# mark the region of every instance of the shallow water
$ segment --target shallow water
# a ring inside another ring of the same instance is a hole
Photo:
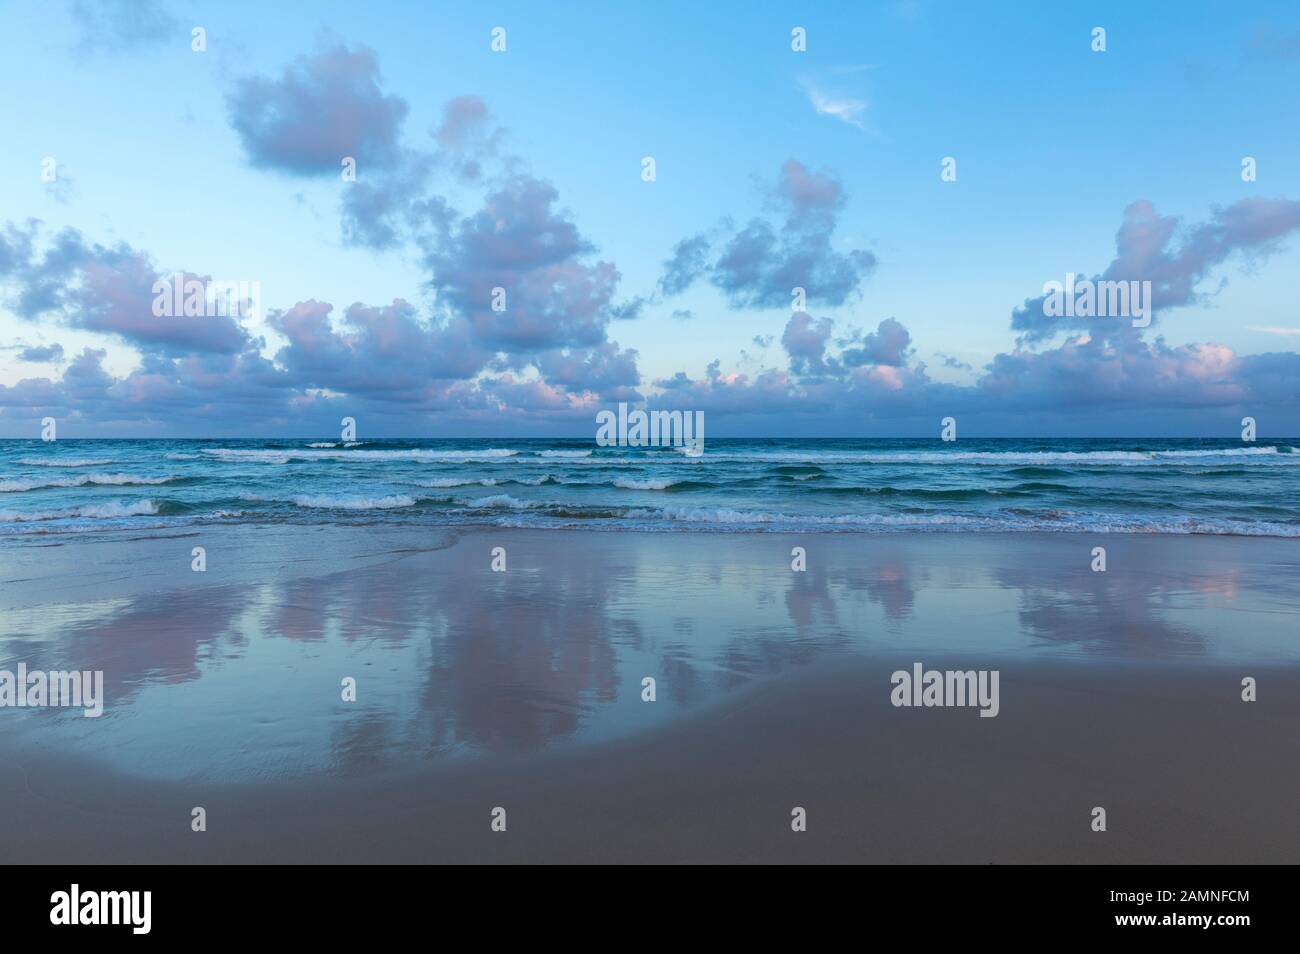
[[[284,527],[273,535],[257,528],[211,528],[200,538],[209,553],[206,573],[189,571],[192,536],[26,548],[0,591],[0,668],[103,670],[107,697],[103,717],[88,720],[75,710],[2,710],[3,725],[33,747],[108,760],[120,772],[148,777],[234,781],[394,770],[446,759],[522,755],[631,735],[676,720],[769,678],[851,657],[901,653],[930,665],[996,666],[998,659],[1075,659],[1191,665],[1293,666],[1299,662],[1300,557],[1290,540],[1048,534],[774,535],[590,533],[485,529],[432,535],[416,528],[370,528],[348,532]],[[1091,547],[1106,539],[1108,572],[1091,572]],[[492,573],[489,553],[497,545],[508,551],[508,571]],[[357,702],[341,701],[343,678],[357,679]],[[807,571],[790,569],[794,545],[807,551]],[[641,701],[645,677],[656,679],[656,702]]]

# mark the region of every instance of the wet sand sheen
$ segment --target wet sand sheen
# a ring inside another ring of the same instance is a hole
[[[58,557],[16,562],[26,583],[5,588],[4,660],[104,669],[110,690],[103,719],[25,712],[0,742],[0,808],[12,822],[0,836],[4,856],[15,861],[623,861],[1294,862],[1300,859],[1300,654],[1294,629],[1297,590],[1293,546],[1285,540],[1047,535],[978,536],[684,535],[531,531],[401,534],[389,530],[332,537],[330,552],[307,560],[281,534],[272,548],[248,534],[204,532],[211,554],[239,553],[244,573],[213,559],[201,585],[188,572],[189,537],[58,548]],[[1000,715],[982,720],[974,708],[899,709],[890,705],[890,673],[921,661],[927,668],[1001,669]],[[339,702],[340,676],[358,678],[358,704]],[[1091,546],[1108,547],[1108,573],[1088,570]],[[1259,703],[1240,701],[1242,676],[1259,679]],[[506,546],[509,571],[490,573],[491,547]],[[189,832],[192,806],[207,808],[209,831]],[[790,571],[790,547],[808,550],[808,572]],[[492,807],[507,808],[508,832],[489,831]],[[1108,832],[1089,830],[1092,807],[1107,808]],[[808,809],[808,832],[790,832],[793,807]],[[644,675],[657,679],[657,701],[639,699]],[[137,572],[121,574],[122,552],[130,552]]]

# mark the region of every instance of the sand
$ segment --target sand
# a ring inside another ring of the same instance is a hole
[[[374,528],[341,531],[203,531],[210,570],[190,573],[190,537],[75,544],[5,560],[0,663],[104,669],[108,688],[105,715],[93,721],[65,711],[0,710],[13,730],[0,733],[0,855],[10,862],[470,862],[1297,863],[1300,855],[1300,664],[1295,543],[1276,539],[1026,535],[729,535],[484,530],[402,532]],[[999,715],[983,719],[975,707],[894,707],[890,675],[920,662],[926,669],[999,671]],[[358,702],[340,700],[340,679],[357,678]],[[507,572],[490,571],[492,547],[506,547]],[[1107,547],[1107,572],[1089,569],[1095,545]],[[807,572],[790,570],[793,546],[807,550]],[[1242,678],[1256,679],[1259,701],[1242,702]],[[206,809],[207,831],[190,831],[193,807]],[[790,830],[794,808],[806,809],[807,831]],[[643,677],[656,678],[656,701],[642,701]],[[1094,808],[1106,809],[1106,831],[1093,831]],[[491,830],[496,807],[505,808],[506,831]]]

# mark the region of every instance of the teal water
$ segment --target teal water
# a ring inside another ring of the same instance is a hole
[[[889,440],[711,439],[698,457],[670,448],[598,447],[593,440],[447,439],[354,441],[305,440],[118,440],[0,441],[0,537],[152,529],[212,523],[395,523],[711,531],[1066,531],[1300,535],[1300,438],[1245,444],[1237,440]]]

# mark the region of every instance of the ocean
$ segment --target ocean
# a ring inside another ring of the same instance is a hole
[[[883,533],[916,530],[955,532],[1057,531],[1298,536],[1300,524],[1300,439],[1260,441],[1189,439],[1082,439],[916,440],[710,439],[699,457],[671,448],[599,447],[590,439],[423,439],[344,442],[323,438],[261,440],[0,440],[0,538],[172,528],[208,524],[382,524],[572,528],[698,532],[826,531]]]

